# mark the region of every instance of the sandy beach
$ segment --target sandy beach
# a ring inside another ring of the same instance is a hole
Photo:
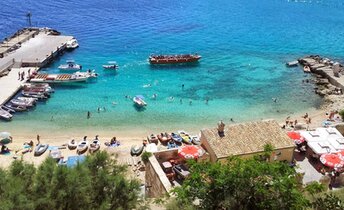
[[[107,150],[111,153],[118,155],[118,161],[123,164],[127,164],[129,158],[131,158],[130,153],[130,149],[132,145],[137,145],[142,144],[142,141],[151,133],[157,134],[162,131],[153,131],[147,132],[146,130],[127,132],[129,131],[115,132],[117,131],[109,132],[83,130],[78,130],[72,135],[68,135],[61,133],[39,133],[31,132],[33,133],[12,132],[13,142],[7,146],[12,150],[10,154],[5,155],[1,155],[0,167],[8,167],[15,158],[19,159],[21,158],[25,161],[38,165],[49,155],[49,151],[38,157],[34,157],[33,152],[29,152],[25,154],[19,153],[15,155],[15,151],[22,149],[24,142],[28,142],[31,140],[36,144],[37,133],[39,134],[41,143],[47,143],[51,146],[61,146],[68,143],[68,141],[74,138],[75,140],[80,141],[84,136],[88,136],[89,141],[94,139],[95,135],[98,135],[102,145],[101,150]],[[309,125],[309,130],[323,125],[321,124],[327,117],[326,113],[341,109],[344,99],[340,96],[331,95],[324,98],[324,105],[319,109],[315,110],[311,110],[307,113],[311,119],[311,123]],[[293,122],[297,119],[298,124],[302,124],[305,129],[307,127],[306,120],[301,116],[304,114],[297,114],[289,116],[288,120]],[[114,135],[122,144],[117,148],[107,148],[104,144],[105,142],[110,140]],[[77,155],[75,150],[70,150],[67,148],[61,150],[63,156],[66,157],[74,155]],[[276,119],[283,127],[286,119]],[[188,132],[198,132],[203,128],[199,128],[199,130],[193,130]],[[286,130],[289,130],[293,128],[287,127]],[[161,145],[159,149],[164,149]]]

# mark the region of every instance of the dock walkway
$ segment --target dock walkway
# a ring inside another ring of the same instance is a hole
[[[4,104],[15,94],[16,94],[21,87],[21,84],[27,81],[28,77],[28,71],[30,68],[30,73],[37,71],[42,67],[52,61],[54,57],[64,50],[67,42],[73,38],[72,36],[63,36],[49,35],[48,30],[40,30],[38,34],[21,44],[21,47],[9,53],[5,54],[3,58],[0,58],[0,68],[0,72],[6,69],[11,69],[7,76],[0,77],[0,105]],[[25,71],[25,77],[23,81],[18,80],[18,73]]]

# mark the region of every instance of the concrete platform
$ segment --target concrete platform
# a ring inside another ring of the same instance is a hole
[[[45,66],[48,62],[52,61],[54,57],[64,50],[67,42],[73,38],[72,36],[61,36],[49,35],[47,30],[42,30],[33,38],[29,38],[26,42],[22,43],[20,48],[16,50],[6,54],[3,58],[0,58],[0,70],[12,68],[7,76],[0,77],[0,105],[5,103],[21,88],[21,84],[27,81],[28,77],[28,70],[31,69],[30,72],[38,71],[41,67]],[[25,71],[25,79],[22,81],[18,80],[18,72],[22,72]],[[29,34],[23,34],[25,37]]]

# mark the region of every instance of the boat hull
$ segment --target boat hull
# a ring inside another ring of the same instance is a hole
[[[201,58],[201,56],[197,55],[176,55],[178,56],[172,55],[166,55],[162,56],[150,56],[149,59],[149,63],[152,64],[174,64],[191,63],[198,62]]]

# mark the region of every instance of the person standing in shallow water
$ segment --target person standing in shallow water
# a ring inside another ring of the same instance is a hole
[[[87,118],[88,120],[91,116],[91,114],[89,110],[87,113]]]

